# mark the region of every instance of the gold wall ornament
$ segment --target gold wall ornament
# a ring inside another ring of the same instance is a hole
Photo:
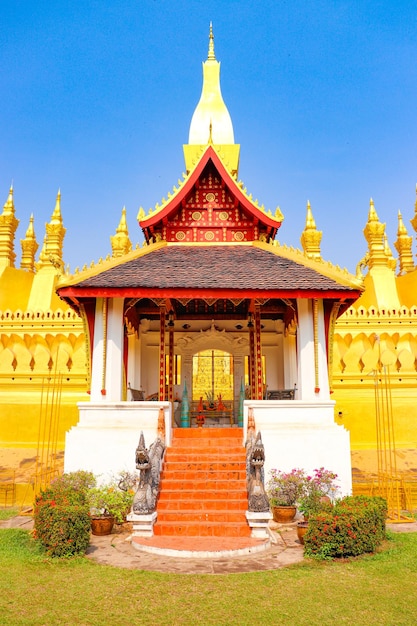
[[[102,313],[103,335],[103,342],[102,365],[102,382],[101,393],[103,396],[106,395],[106,380],[107,358],[107,335],[108,313],[108,299],[103,297]]]
[[[318,325],[318,300],[313,298],[313,323],[314,345],[314,359],[315,381],[315,393],[320,393],[319,378],[319,348]]]

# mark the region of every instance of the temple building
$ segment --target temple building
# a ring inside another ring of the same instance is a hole
[[[145,244],[133,248],[124,209],[111,244],[113,255],[72,274],[65,269],[61,251],[65,234],[59,192],[38,260],[33,216],[22,243],[21,267],[15,268],[14,238],[18,225],[11,188],[0,219],[0,326],[1,449],[40,450],[51,432],[53,454],[65,451],[64,470],[89,469],[99,474],[134,468],[134,451],[141,431],[149,444],[155,439],[162,411],[167,447],[179,431],[211,430],[214,449],[221,430],[235,430],[243,447],[250,420],[262,434],[266,457],[265,470],[326,467],[338,473],[344,494],[352,488],[352,466],[361,473],[376,471],[379,428],[375,413],[375,381],[389,381],[396,422],[396,458],[405,455],[405,465],[411,472],[417,447],[414,428],[417,349],[417,272],[413,262],[412,241],[400,216],[396,246],[399,256],[399,273],[372,201],[365,229],[368,251],[355,276],[322,259],[320,248],[322,232],[318,230],[308,202],[300,251],[278,243],[276,236],[284,218],[279,208],[270,211],[258,202],[239,179],[239,145],[235,142],[232,121],[221,94],[220,70],[210,29],[208,56],[203,65],[203,89],[190,124],[188,143],[184,146],[185,174],[152,210],[139,209],[138,220]],[[417,231],[417,205],[412,227]]]

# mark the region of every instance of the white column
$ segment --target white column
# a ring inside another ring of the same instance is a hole
[[[107,338],[106,386],[106,400],[110,402],[118,401],[122,400],[122,395],[123,387],[122,383],[123,377],[123,346],[124,334],[123,311],[124,298],[115,298],[109,300],[108,311]]]
[[[328,369],[326,353],[325,331],[323,305],[321,299],[318,303],[317,328],[317,359],[315,359],[314,340],[314,331],[313,304],[312,300],[302,299],[297,299],[298,323],[297,349],[298,365],[298,399],[303,400],[309,400],[313,399],[326,400],[330,399],[328,379]],[[317,379],[316,376],[316,367],[317,369]]]
[[[295,384],[298,387],[297,359],[296,336],[294,330],[287,329],[283,339],[284,357],[284,385],[286,389],[293,389]]]
[[[321,400],[326,401],[330,399],[330,393],[327,355],[326,344],[326,338],[324,314],[323,300],[319,300],[318,303],[318,356],[319,378],[319,388],[320,390],[318,396]]]
[[[135,331],[132,328],[128,334],[128,348],[127,371],[127,382],[133,389],[141,389],[141,342]],[[128,391],[127,399],[130,400],[130,396]]]
[[[315,386],[314,351],[313,311],[312,310],[312,301],[307,299],[297,299],[297,311],[298,323],[297,346],[298,374],[298,400],[312,400],[315,396],[314,390]]]
[[[91,357],[92,361],[91,368],[91,386],[90,393],[92,402],[98,402],[104,400],[105,398],[102,394],[103,366],[104,359],[103,356],[104,351],[103,328],[103,298],[97,298],[96,303],[94,329],[94,335],[93,344],[91,348]]]

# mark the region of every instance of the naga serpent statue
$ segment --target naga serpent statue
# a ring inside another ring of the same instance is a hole
[[[134,514],[141,515],[149,514],[155,511],[159,489],[161,465],[163,454],[165,449],[164,440],[158,436],[156,440],[150,445],[149,451],[145,446],[145,442],[143,432],[141,433],[135,456],[136,462],[136,468],[140,473],[138,486],[133,501],[132,510]]]
[[[256,439],[252,436],[248,438],[246,445],[247,450],[246,455],[247,484],[248,498],[248,510],[252,512],[266,512],[270,510],[268,498],[264,486],[264,473],[263,469],[265,461],[265,453],[260,431],[258,433]]]

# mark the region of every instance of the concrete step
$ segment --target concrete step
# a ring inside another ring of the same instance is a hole
[[[241,524],[233,522],[180,522],[176,521],[172,522],[167,521],[163,522],[158,521],[154,527],[154,534],[158,536],[172,536],[205,537],[209,536],[222,537],[250,537],[250,529],[246,522]]]

